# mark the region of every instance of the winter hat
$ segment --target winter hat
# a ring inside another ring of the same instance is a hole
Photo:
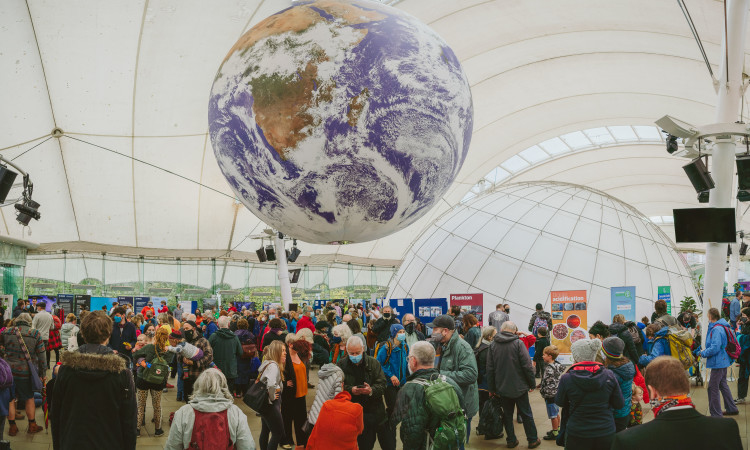
[[[175,339],[182,339],[182,335],[179,329],[173,329],[169,337]]]
[[[330,329],[330,325],[327,321],[321,320],[316,323],[315,326],[316,331],[322,332],[321,331],[326,329]]]
[[[606,356],[611,359],[621,359],[622,357],[625,345],[624,341],[618,337],[614,336],[604,339],[602,345],[603,351]]]
[[[392,324],[390,328],[390,334],[391,338],[393,338],[397,335],[400,330],[404,330],[404,327],[400,324]]]
[[[598,339],[580,339],[572,344],[571,351],[574,362],[595,361],[596,356],[601,347],[601,341]]]

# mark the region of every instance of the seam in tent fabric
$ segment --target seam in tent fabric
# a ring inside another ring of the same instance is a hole
[[[133,212],[134,235],[135,239],[135,246],[138,247],[138,237],[137,216],[136,197],[135,188],[136,190],[135,175],[135,126],[137,85],[139,61],[144,28],[149,4],[149,0],[145,0],[139,33],[136,54],[134,69],[132,106],[131,117],[131,158],[131,178],[132,188]]]

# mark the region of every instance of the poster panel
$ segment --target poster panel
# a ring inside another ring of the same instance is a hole
[[[584,339],[588,337],[587,326],[587,293],[584,289],[575,291],[551,291],[551,311],[553,326],[552,332],[550,338],[552,344],[557,346],[559,351],[558,361],[563,364],[572,364],[571,347],[572,343],[580,339]]]
[[[671,305],[671,286],[659,286],[657,294],[659,300],[665,300],[667,307],[667,314],[672,314]]]
[[[39,295],[32,296],[28,296],[30,303],[36,312],[36,304],[40,301],[44,301],[46,305],[45,308],[46,311],[51,313],[54,305],[57,301],[57,296]]]
[[[119,300],[115,297],[90,297],[90,311],[94,311],[101,310],[108,314],[112,308],[114,302]]]
[[[413,302],[411,298],[404,298],[402,299],[390,299],[388,305],[392,308],[394,316],[401,322],[403,322],[403,315],[408,314],[414,314],[414,309]]]
[[[74,299],[76,315],[80,317],[80,313],[83,309],[91,311],[90,306],[91,296],[87,294],[76,294]]]
[[[120,306],[124,306],[126,304],[130,304],[132,308],[134,300],[133,301],[134,297],[130,296],[118,296],[117,299],[118,303]],[[141,310],[137,311],[140,312],[140,311]]]
[[[183,300],[178,302],[180,305],[183,311],[183,316],[186,314],[194,314],[197,307],[197,302],[195,301]]]
[[[480,326],[484,326],[483,317],[483,293],[477,293],[473,294],[450,294],[450,306],[458,305],[463,313],[469,312],[475,315],[479,322]]]
[[[150,299],[150,297],[141,296],[143,297],[135,297],[133,298],[134,304],[134,310],[136,313],[140,313],[144,307],[146,307],[148,302]]]
[[[434,298],[430,299],[414,299],[414,314],[418,317],[420,321],[426,325],[431,323],[436,317],[447,313],[447,298]],[[431,335],[432,329],[426,326],[427,336]]]
[[[611,308],[610,319],[617,314],[621,314],[625,317],[625,321],[635,321],[635,286],[627,286],[623,287],[611,287]]]
[[[57,303],[59,307],[63,309],[65,315],[74,311],[74,307],[75,295],[71,294],[58,294],[57,299]]]

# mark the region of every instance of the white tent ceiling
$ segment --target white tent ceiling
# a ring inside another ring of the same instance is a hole
[[[12,206],[0,209],[0,233],[42,242],[41,251],[65,249],[152,255],[217,257],[234,248],[233,257],[247,258],[259,244],[245,237],[266,227],[231,198],[231,192],[217,166],[207,134],[207,107],[209,90],[218,65],[234,42],[255,23],[290,4],[289,0],[124,0],[103,2],[92,0],[5,0],[0,3],[0,151],[31,174],[43,219],[32,224],[33,235],[29,238],[13,218]],[[402,258],[408,246],[433,219],[457,202],[492,168],[530,146],[566,133],[600,126],[647,125],[668,112],[696,125],[713,121],[715,96],[707,70],[676,2],[641,0],[614,3],[591,0],[539,2],[500,0],[403,0],[396,5],[426,22],[447,40],[464,65],[474,93],[475,127],[471,149],[458,179],[438,206],[410,228],[378,241],[338,247],[304,244],[304,255],[317,255],[318,261],[354,261],[388,265]],[[671,215],[671,208],[697,205],[694,192],[680,167],[686,161],[667,155],[662,146],[635,144],[582,152],[544,162],[512,179],[566,181],[593,187],[632,204],[648,216]],[[712,0],[686,1],[716,72],[719,63],[723,24],[723,3]],[[133,157],[209,186],[221,194],[129,158]],[[55,127],[64,131],[62,138],[48,138]]]

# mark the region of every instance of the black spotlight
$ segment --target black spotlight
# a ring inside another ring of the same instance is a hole
[[[276,257],[275,250],[273,245],[266,245],[265,250],[266,256],[268,261],[275,261]]]
[[[742,242],[740,246],[739,252],[740,256],[745,256],[747,252],[748,246],[746,243]]]
[[[671,154],[675,153],[679,148],[678,146],[677,139],[679,139],[675,136],[670,134],[667,134],[666,143],[666,148],[668,153]]]
[[[709,203],[709,201],[710,191],[706,190],[699,193],[697,198],[699,203]]]
[[[732,252],[731,245],[730,243],[727,247],[727,257],[730,257],[728,256],[732,255]]]
[[[30,199],[26,199],[21,205],[20,203],[14,205],[17,212],[16,220],[23,226],[28,226],[31,219],[39,220],[41,216],[38,210],[40,204]]]
[[[5,201],[18,173],[16,173],[3,166],[0,166],[0,203],[6,202]]]
[[[256,249],[256,254],[260,262],[265,262],[269,259],[267,259],[264,247],[262,247],[257,250]]]
[[[712,189],[715,187],[714,181],[710,175],[706,166],[702,159],[700,157],[695,159],[690,163],[682,167],[683,168],[695,190],[698,193]]]
[[[744,190],[738,190],[737,195],[736,197],[739,202],[745,202],[750,201],[750,191]]]
[[[292,251],[288,253],[287,258],[289,262],[295,262],[301,253],[301,251],[297,246],[297,242],[295,238],[293,241],[293,246],[291,250]]]

